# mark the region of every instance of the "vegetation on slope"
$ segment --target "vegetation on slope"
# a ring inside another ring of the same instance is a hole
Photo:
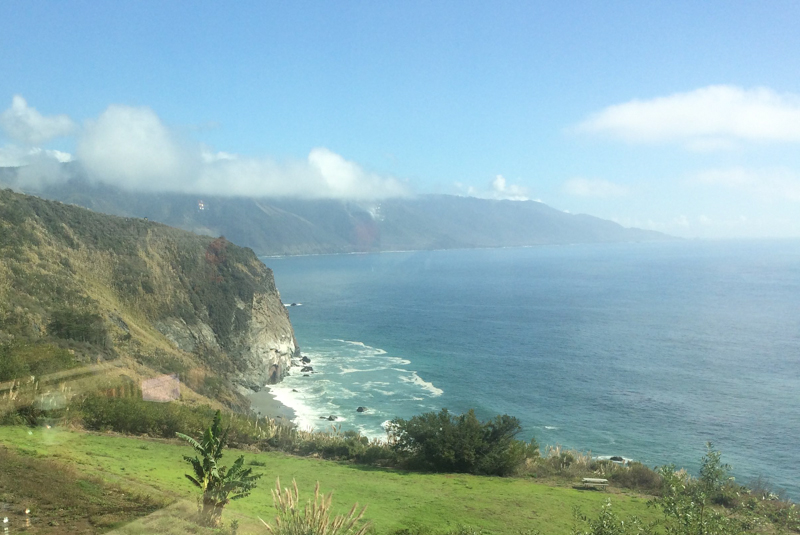
[[[14,389],[1,383],[61,372],[71,368],[106,363],[117,363],[109,375],[135,381],[162,373],[177,374],[191,389],[217,398],[231,406],[246,406],[246,401],[233,390],[225,378],[238,371],[242,364],[228,354],[238,334],[245,329],[250,319],[249,307],[238,304],[252,302],[255,292],[276,292],[271,273],[250,250],[235,246],[224,239],[199,236],[144,220],[113,217],[4,190],[0,192],[0,379],[0,391]],[[180,351],[157,327],[159,321],[174,320],[191,329],[207,324],[213,332],[213,343]]]
[[[163,498],[140,494],[108,482],[97,476],[85,474],[73,467],[45,458],[17,453],[0,445],[0,501],[3,505],[2,516],[9,519],[13,532],[47,533],[58,534],[68,530],[85,534],[101,533],[128,523],[136,518],[148,515],[168,504]]]
[[[447,530],[463,525],[480,526],[489,532],[514,534],[537,528],[548,534],[568,534],[572,525],[571,511],[574,504],[588,511],[597,510],[609,497],[623,515],[637,514],[649,520],[656,516],[646,508],[646,498],[539,484],[529,478],[503,478],[456,474],[417,473],[291,456],[281,452],[263,452],[241,451],[232,455],[244,454],[247,466],[253,466],[269,480],[281,477],[283,481],[295,479],[300,489],[313,489],[318,480],[324,489],[334,491],[334,514],[345,514],[354,502],[370,505],[364,518],[372,523],[377,534],[423,526],[431,530]],[[0,441],[30,456],[53,458],[80,467],[81,471],[156,496],[171,496],[175,499],[187,500],[193,511],[197,491],[184,477],[186,465],[181,461],[183,455],[192,455],[193,449],[173,441],[140,440],[122,436],[79,433],[55,427],[31,429],[32,435],[23,427],[0,427]],[[239,518],[241,533],[265,533],[257,516],[269,521],[274,511],[269,485],[255,488],[247,499],[232,502],[226,509],[226,518]]]

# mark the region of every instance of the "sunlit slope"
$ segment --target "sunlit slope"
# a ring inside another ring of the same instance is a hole
[[[447,195],[427,195],[370,202],[316,199],[263,199],[166,193],[128,192],[108,185],[92,184],[81,178],[80,168],[74,165],[68,170],[74,177],[66,183],[39,187],[35,192],[45,197],[81,205],[97,211],[124,216],[144,217],[195,232],[218,236],[224,235],[236,243],[250,247],[260,255],[278,255],[489,247],[506,247],[557,244],[644,241],[670,239],[661,233],[623,227],[613,222],[589,216],[565,213],[538,202],[482,199]],[[15,171],[1,168],[0,181],[16,185]]]
[[[354,502],[368,505],[366,518],[372,522],[378,534],[418,524],[435,530],[466,525],[484,528],[499,534],[517,534],[537,529],[544,535],[571,534],[573,506],[579,506],[587,513],[595,514],[608,499],[612,501],[615,512],[625,516],[635,514],[647,519],[654,519],[657,513],[646,505],[647,498],[621,494],[541,485],[530,479],[485,477],[456,474],[422,474],[366,467],[307,458],[298,458],[279,453],[252,453],[229,450],[223,460],[230,462],[244,452],[247,464],[258,462],[254,469],[264,475],[258,488],[246,499],[231,502],[224,515],[239,516],[241,524],[252,526],[252,530],[243,528],[240,533],[264,533],[255,517],[270,519],[274,516],[270,491],[279,476],[283,485],[290,485],[293,478],[297,481],[302,498],[312,497],[315,482],[319,481],[323,492],[334,491],[334,510],[345,513]],[[151,493],[154,497],[167,495],[177,499],[194,500],[196,491],[183,475],[189,467],[182,460],[182,455],[191,453],[187,446],[124,437],[77,433],[53,429],[36,429],[29,435],[27,429],[0,427],[0,442],[29,455],[53,457],[79,466],[84,473],[97,475],[116,483],[130,486],[140,493]]]
[[[230,385],[230,381],[245,384],[253,376],[265,381],[279,376],[296,346],[291,327],[274,284],[272,273],[249,251],[223,239],[199,236],[154,222],[103,215],[81,208],[1,190],[0,194],[0,383],[103,363],[118,376],[125,374],[133,381],[162,373],[174,373],[198,391],[234,405],[243,401]]]

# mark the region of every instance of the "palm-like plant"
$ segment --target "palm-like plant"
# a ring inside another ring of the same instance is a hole
[[[219,465],[227,439],[228,429],[222,430],[221,421],[221,412],[217,411],[210,427],[205,430],[202,440],[198,441],[182,433],[175,433],[178,437],[188,442],[199,455],[194,457],[184,456],[184,460],[192,465],[194,474],[184,474],[193,484],[202,490],[202,501],[198,500],[198,510],[202,523],[209,526],[219,526],[223,508],[230,500],[244,498],[255,487],[262,474],[252,474],[252,468],[244,468],[244,457],[240,456],[230,468]]]

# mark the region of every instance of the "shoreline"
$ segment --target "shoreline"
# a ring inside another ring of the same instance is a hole
[[[276,399],[269,386],[265,386],[259,391],[248,394],[251,404],[251,410],[255,411],[260,417],[268,417],[283,420],[287,422],[292,422],[297,416],[294,410],[290,407],[285,405]]]

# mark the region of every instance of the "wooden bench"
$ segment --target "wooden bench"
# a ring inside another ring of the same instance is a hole
[[[601,478],[582,478],[582,483],[584,487],[590,487],[595,488],[597,487],[604,488],[608,486],[608,480]]]

